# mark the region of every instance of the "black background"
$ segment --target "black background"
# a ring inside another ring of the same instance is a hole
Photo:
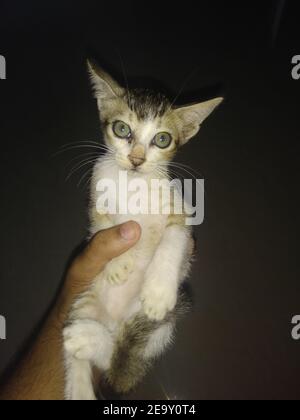
[[[291,318],[300,313],[298,196],[299,192],[299,121],[300,83],[291,78],[291,58],[300,52],[297,1],[187,1],[179,3],[153,0],[146,2],[129,0],[125,2],[25,1],[1,0],[0,53],[7,59],[7,80],[0,82],[1,195],[0,314],[6,316],[8,340],[0,343],[0,373],[4,370],[47,310],[59,285],[66,262],[73,249],[85,237],[87,224],[86,207],[87,189],[77,185],[83,171],[65,182],[75,152],[52,156],[62,145],[75,141],[101,139],[96,107],[91,95],[84,59],[91,53],[123,83],[122,61],[130,83],[139,76],[160,81],[174,96],[183,88],[178,100],[203,99],[218,92],[225,94],[226,100],[193,141],[176,158],[201,173],[206,181],[206,222],[196,229],[198,252],[191,281],[195,303],[194,311],[179,326],[176,344],[130,398],[151,398],[208,399],[283,399],[300,397],[300,343],[291,339]]]

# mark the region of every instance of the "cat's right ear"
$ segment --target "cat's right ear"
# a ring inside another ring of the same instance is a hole
[[[104,102],[124,96],[124,89],[107,73],[103,70],[92,60],[87,60],[88,69],[95,96],[97,100],[99,109],[103,107]]]

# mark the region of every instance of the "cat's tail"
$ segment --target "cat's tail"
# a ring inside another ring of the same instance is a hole
[[[126,394],[135,388],[138,383],[143,379],[154,360],[163,353],[168,346],[172,343],[173,335],[177,319],[188,311],[190,307],[190,303],[183,292],[179,297],[177,305],[174,311],[170,312],[163,321],[159,322],[149,320],[144,314],[140,313],[134,318],[128,322],[124,323],[119,334],[113,356],[110,370],[107,373],[107,379],[110,386],[119,394]]]
[[[112,360],[111,367],[107,374],[108,384],[119,394],[127,394],[144,377],[150,365],[150,360],[143,360],[143,351],[146,346],[149,337],[154,328],[155,323],[150,321],[143,315],[137,315],[134,319],[128,322],[123,325],[119,334]]]

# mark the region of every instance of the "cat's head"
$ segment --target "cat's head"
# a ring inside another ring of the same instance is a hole
[[[178,149],[186,143],[197,134],[203,122],[221,102],[224,98],[217,98],[209,101],[181,107],[176,107],[163,95],[148,90],[128,89],[123,88],[104,71],[94,64],[89,62],[88,66],[99,109],[105,142],[114,155],[116,161],[121,169],[130,170],[142,173],[151,173],[166,166],[176,153]]]

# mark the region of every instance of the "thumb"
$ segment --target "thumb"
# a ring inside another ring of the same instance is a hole
[[[91,280],[98,275],[107,263],[114,258],[119,256],[128,250],[136,244],[140,238],[141,234],[141,228],[136,222],[127,222],[127,223],[105,230],[99,232],[93,237],[83,252],[75,261],[72,268],[72,274],[78,279],[82,278],[82,281],[87,281]]]

